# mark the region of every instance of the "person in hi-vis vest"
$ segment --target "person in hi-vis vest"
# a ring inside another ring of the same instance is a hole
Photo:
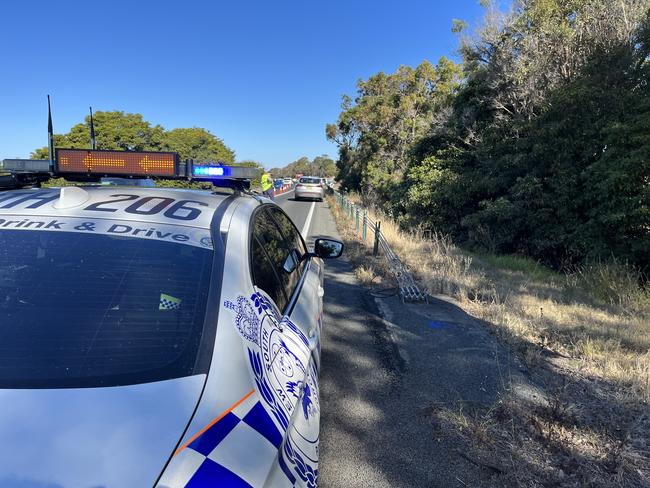
[[[272,200],[274,199],[273,180],[271,172],[264,171],[261,179],[261,183],[263,194],[268,198]]]

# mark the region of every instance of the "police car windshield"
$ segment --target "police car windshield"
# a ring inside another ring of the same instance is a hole
[[[196,364],[202,336],[213,251],[196,246],[129,237],[63,232],[8,230],[0,233],[0,388],[51,388],[125,385],[167,379],[205,372],[207,367]]]

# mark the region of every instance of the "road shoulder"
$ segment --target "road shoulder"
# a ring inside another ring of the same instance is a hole
[[[466,454],[463,443],[456,437],[446,435],[436,414],[437,410],[490,409],[497,400],[500,390],[526,381],[520,367],[480,324],[451,302],[436,298],[431,304],[403,305],[397,296],[378,298],[360,285],[348,259],[326,262],[324,328],[322,346],[321,399],[322,405],[320,487],[350,487],[493,486],[490,479],[498,473]],[[317,209],[319,226],[325,235],[339,236],[325,204]]]

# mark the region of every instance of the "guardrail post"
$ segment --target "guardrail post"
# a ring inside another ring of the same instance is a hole
[[[381,234],[380,227],[381,223],[379,221],[376,223],[375,230],[375,237],[373,251],[373,256],[378,256],[380,232]]]
[[[363,218],[362,237],[365,242],[367,235],[367,211],[368,210],[364,209],[363,214]]]
[[[356,213],[355,211],[356,217],[355,228],[357,232],[358,231],[360,226],[360,211],[358,207],[356,207]]]

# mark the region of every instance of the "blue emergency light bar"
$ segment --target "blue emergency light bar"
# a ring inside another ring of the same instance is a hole
[[[221,179],[242,180],[251,180],[260,176],[260,170],[254,167],[234,166],[224,165],[220,163],[203,163],[191,162],[188,172],[188,176],[192,179],[196,179],[209,181],[213,181]]]
[[[197,177],[198,176],[224,176],[225,172],[225,168],[218,166],[193,166],[193,176]]]

